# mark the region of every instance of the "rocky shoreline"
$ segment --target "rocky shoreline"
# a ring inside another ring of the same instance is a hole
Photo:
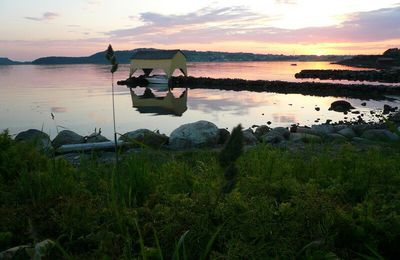
[[[251,80],[224,78],[219,79],[206,77],[186,77],[181,76],[177,77],[172,77],[170,83],[170,88],[178,87],[182,87],[194,89],[215,89],[239,91],[270,92],[286,94],[298,94],[318,96],[350,97],[355,98],[365,98],[384,99],[383,95],[396,95],[400,94],[400,86],[390,85],[355,84],[339,84],[331,83],[309,82],[293,82],[279,81],[257,80]],[[132,77],[125,80],[118,81],[118,85],[125,85],[129,87],[146,86],[148,82],[142,77]]]
[[[295,77],[304,79],[307,78],[326,80],[340,80],[363,81],[377,82],[388,83],[400,83],[400,70],[364,70],[360,71],[354,70],[303,70],[300,72],[295,74]]]
[[[271,128],[267,125],[255,125],[251,128],[243,130],[244,143],[248,148],[262,143],[269,145],[291,149],[302,149],[308,144],[336,144],[349,143],[359,146],[385,145],[400,141],[400,111],[389,115],[390,123],[328,124],[312,125],[312,127],[293,125],[289,128],[281,127]],[[146,129],[140,129],[122,134],[119,139],[120,149],[122,155],[140,151],[144,148],[160,149],[170,151],[185,151],[195,149],[216,149],[221,148],[229,137],[230,133],[227,129],[219,128],[211,122],[205,121],[199,121],[178,126],[169,136]],[[103,162],[114,162],[114,144],[98,132],[85,137],[69,130],[62,130],[52,141],[46,133],[35,129],[31,129],[17,134],[15,140],[19,141],[32,142],[39,149],[59,158],[63,158],[75,165],[79,164],[82,159],[86,157],[95,150],[78,151],[70,150],[64,152],[63,147],[80,144],[112,144],[106,149],[99,149],[99,160]]]

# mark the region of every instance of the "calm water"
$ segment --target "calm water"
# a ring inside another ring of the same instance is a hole
[[[108,66],[98,65],[67,65],[47,66],[21,65],[19,66],[0,66],[0,129],[9,129],[12,134],[31,128],[42,129],[53,137],[64,128],[73,130],[83,135],[88,135],[96,128],[101,128],[104,135],[112,138],[111,84]],[[137,104],[134,97],[144,94],[145,88],[136,88],[132,92],[124,86],[116,86],[116,109],[117,131],[121,133],[141,128],[146,128],[168,134],[181,124],[202,120],[212,121],[219,127],[231,128],[240,123],[246,128],[255,124],[259,125],[271,121],[273,126],[286,126],[296,123],[308,125],[314,124],[315,119],[320,118],[320,123],[330,118],[334,121],[342,120],[345,115],[328,110],[330,103],[338,99],[331,97],[318,97],[293,94],[257,93],[246,91],[236,92],[230,91],[199,89],[192,90],[174,89],[164,101],[157,99],[142,99]],[[297,62],[298,66],[290,66],[291,62],[245,62],[241,63],[197,63],[189,64],[189,74],[193,76],[228,77],[251,79],[286,80],[295,81],[293,74],[303,69],[313,69],[345,68],[339,65],[333,65],[326,62]],[[371,109],[381,109],[384,104],[399,106],[399,101],[378,101],[368,100],[366,108],[361,106],[362,100],[349,99],[353,106],[368,115]],[[115,76],[116,81],[128,77],[129,69],[127,65],[122,65]],[[152,94],[158,97],[166,97],[169,91],[153,89]],[[320,111],[315,111],[315,106],[320,107]],[[348,115],[349,119],[358,115]],[[51,113],[55,116],[53,121]]]

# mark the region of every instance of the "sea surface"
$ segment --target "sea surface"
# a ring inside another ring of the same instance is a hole
[[[154,87],[145,92],[145,88],[136,88],[132,90],[124,86],[115,86],[115,100],[117,132],[122,133],[141,128],[158,130],[162,133],[169,134],[180,125],[201,120],[211,121],[221,128],[230,129],[240,123],[246,128],[271,122],[271,127],[286,126],[296,123],[303,125],[313,125],[318,118],[320,124],[329,119],[336,122],[345,118],[350,119],[359,116],[354,114],[346,115],[328,110],[330,104],[339,98],[309,96],[294,94],[261,93],[246,91],[229,91],[219,90],[174,88],[169,94],[167,89]],[[62,129],[70,129],[82,135],[89,135],[95,130],[101,129],[103,135],[112,139],[112,98],[111,75],[107,65],[86,65],[32,65],[0,66],[0,130],[8,129],[12,135],[31,128],[41,129],[53,137]],[[348,69],[346,67],[325,62],[296,62],[297,66],[291,66],[292,62],[227,62],[225,63],[188,63],[188,73],[192,76],[204,76],[218,78],[234,78],[293,81],[308,81],[295,79],[293,75],[303,69]],[[370,100],[346,99],[368,119],[372,110],[382,109],[384,104],[400,107],[399,97],[391,97],[386,100]],[[122,65],[114,76],[114,81],[126,79],[129,73],[129,65]],[[137,99],[143,95],[156,98]],[[366,102],[367,106],[362,106],[361,102]],[[348,83],[346,80],[337,83]]]

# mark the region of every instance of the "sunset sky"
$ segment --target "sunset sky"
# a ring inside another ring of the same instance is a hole
[[[333,1],[311,0],[249,0],[245,1],[233,0],[214,1],[210,0],[194,1],[172,0],[168,1],[132,0],[57,0],[0,0],[0,56],[22,61],[35,59],[44,56],[86,56],[105,49],[108,43],[113,44],[115,50],[128,50],[140,47],[149,47],[169,49],[179,48],[195,50],[238,51],[259,53],[288,54],[361,54],[380,53],[391,47],[400,47],[400,0],[339,0]]]

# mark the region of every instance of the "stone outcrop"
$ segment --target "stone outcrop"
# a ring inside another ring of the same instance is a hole
[[[198,121],[194,123],[185,124],[179,127],[172,132],[169,139],[169,147],[174,150],[178,150],[195,148],[210,147],[214,147],[218,143],[219,135],[219,130],[216,125],[210,122],[206,121]]]
[[[138,146],[142,145],[149,146],[153,148],[159,148],[163,146],[164,145],[168,144],[168,137],[165,135],[154,132],[147,129],[139,129],[134,131],[128,132],[122,135],[119,139],[120,140],[127,142],[132,142],[135,146],[135,144]]]
[[[49,135],[39,130],[33,129],[29,129],[29,130],[21,132],[15,137],[15,140],[19,141],[23,141],[31,143],[38,149],[47,151],[51,149],[53,147],[52,146]]]
[[[52,142],[53,146],[56,148],[66,144],[77,144],[84,143],[85,141],[84,137],[72,131],[68,130],[61,130],[63,131],[59,132]]]

